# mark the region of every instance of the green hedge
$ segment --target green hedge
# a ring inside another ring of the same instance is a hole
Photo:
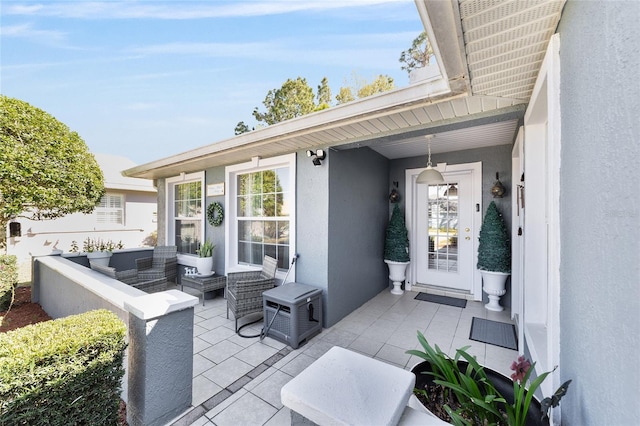
[[[106,310],[98,310],[32,325],[0,335],[0,425],[117,425],[121,388],[121,380],[124,374],[123,362],[126,330],[125,324],[114,314]]]
[[[0,311],[3,311],[7,309],[13,297],[15,287],[17,284],[18,280],[17,257],[13,255],[0,255]]]

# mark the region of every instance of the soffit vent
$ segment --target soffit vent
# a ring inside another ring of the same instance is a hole
[[[459,8],[473,95],[487,95],[529,100],[547,45],[557,26],[565,0],[459,0]]]

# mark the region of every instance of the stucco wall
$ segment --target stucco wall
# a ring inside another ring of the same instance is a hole
[[[323,290],[323,314],[324,326],[327,327],[327,309],[329,308],[327,300],[328,286],[328,245],[329,225],[328,208],[329,204],[328,193],[329,165],[332,159],[331,152],[323,162],[321,166],[314,166],[304,152],[298,152],[296,164],[296,228],[297,252],[300,256],[297,261],[295,280],[300,283],[314,286]]]
[[[329,263],[328,278],[328,297],[327,302],[330,307],[327,311],[326,322],[327,326],[332,325],[389,286],[387,266],[383,263],[385,231],[389,220],[388,183],[388,160],[370,149],[356,149],[345,151],[330,151],[328,249]]]
[[[562,403],[562,420],[565,425],[606,424],[637,424],[640,414],[637,397],[640,393],[640,374],[637,364],[640,347],[640,197],[638,168],[640,156],[640,83],[640,33],[637,28],[640,17],[640,2],[574,2],[566,4],[560,27],[562,149],[560,214],[561,218],[561,264],[560,355],[562,380],[573,379],[573,383]]]

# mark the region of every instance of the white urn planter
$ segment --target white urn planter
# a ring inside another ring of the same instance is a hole
[[[204,275],[206,275],[211,274],[213,267],[213,258],[209,256],[210,257],[201,257],[197,258],[197,261],[196,266],[199,274]]]
[[[110,259],[113,253],[109,251],[95,251],[93,252],[88,252],[87,257],[91,265],[93,263],[103,266],[109,266]]]
[[[510,274],[508,273],[485,271],[481,271],[483,283],[483,290],[488,295],[489,303],[484,306],[487,310],[499,312],[505,309],[499,304],[500,299],[506,292],[505,286],[507,278]]]
[[[390,293],[396,295],[402,295],[403,291],[401,287],[402,283],[405,279],[405,275],[406,267],[411,262],[398,262],[385,259],[384,262],[388,265],[389,271],[389,278],[393,283],[393,287]]]

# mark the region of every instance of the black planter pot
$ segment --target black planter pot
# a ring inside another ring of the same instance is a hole
[[[494,370],[484,367],[484,371],[487,377],[499,393],[503,395],[508,404],[512,404],[514,400],[513,389],[513,382],[511,378],[505,376]],[[424,361],[413,367],[411,371],[416,377],[416,382],[415,387],[419,389],[423,389],[427,386],[433,385],[433,375],[423,373],[428,372],[432,372],[430,362]],[[549,418],[542,419],[542,411],[540,403],[536,398],[533,398],[529,407],[527,417],[526,426],[549,426]],[[466,361],[458,361],[461,370],[466,369],[467,365]]]

